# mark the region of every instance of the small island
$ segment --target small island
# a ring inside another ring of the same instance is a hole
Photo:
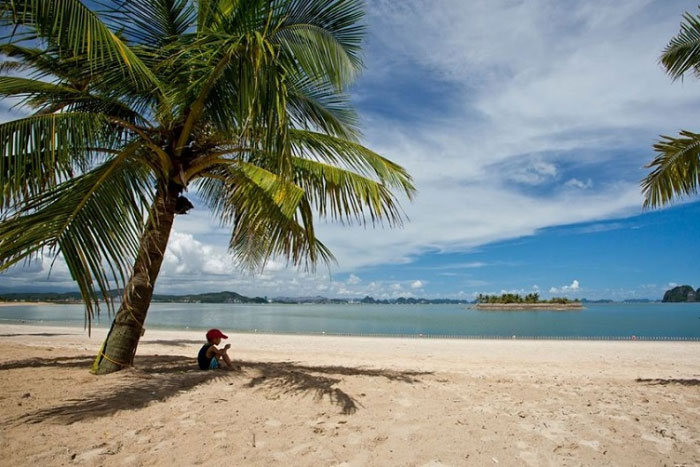
[[[579,299],[572,300],[565,297],[554,297],[548,300],[541,300],[538,293],[532,293],[525,296],[507,293],[499,296],[495,295],[486,295],[480,294],[473,308],[480,310],[515,311],[543,310],[556,311],[583,310],[583,305]]]
[[[666,291],[661,302],[670,303],[677,303],[700,302],[700,287],[696,291],[691,285],[681,285],[683,286],[678,286]]]

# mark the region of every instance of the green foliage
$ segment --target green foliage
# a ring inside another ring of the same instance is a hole
[[[645,207],[657,207],[667,204],[677,197],[696,194],[700,180],[700,135],[686,130],[680,132],[679,137],[661,136],[661,140],[653,146],[657,155],[647,168],[653,169],[641,183]],[[686,12],[683,16],[680,33],[670,41],[659,60],[673,80],[681,79],[687,71],[692,71],[696,77],[700,77],[700,16],[694,16]]]
[[[499,296],[497,295],[491,295],[479,294],[477,298],[477,303],[496,304],[538,304],[542,303],[563,304],[572,303],[572,300],[565,297],[553,297],[548,300],[540,300],[539,293],[532,293],[522,296],[519,294],[505,293]],[[576,298],[573,302],[580,302]]]
[[[273,256],[285,257],[293,264],[312,268],[318,263],[332,261],[332,254],[315,236],[314,219],[317,215],[336,221],[400,225],[403,218],[398,196],[410,199],[415,190],[407,171],[361,145],[356,115],[345,92],[361,68],[360,49],[364,31],[362,0],[115,0],[93,12],[78,0],[0,0],[0,23],[10,32],[0,47],[4,60],[0,67],[0,97],[16,99],[29,116],[0,125],[0,271],[47,252],[62,253],[85,301],[89,320],[100,298],[109,299],[109,289],[126,283],[155,199],[169,187],[181,193],[192,189],[231,232],[230,251],[240,264],[258,270]]]
[[[687,285],[681,285],[683,286],[678,286],[666,291],[664,294],[662,301],[665,302],[691,302],[700,301],[700,288],[696,291],[691,286]]]

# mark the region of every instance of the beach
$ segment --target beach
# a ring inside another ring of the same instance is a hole
[[[700,465],[700,342],[560,341],[374,338],[254,334],[229,334],[236,371],[196,371],[194,358],[201,344],[201,332],[148,330],[139,347],[134,368],[98,378],[87,372],[106,330],[97,328],[90,339],[82,328],[16,325],[0,325],[0,465],[198,465],[216,463],[227,465],[418,465]]]

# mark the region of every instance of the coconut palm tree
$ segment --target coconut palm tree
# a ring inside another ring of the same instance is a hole
[[[100,2],[101,9],[91,9],[79,0],[0,0],[0,21],[10,36],[0,46],[6,59],[1,65],[0,94],[30,111],[26,116],[0,125],[0,271],[43,254],[62,255],[85,300],[87,326],[103,302],[112,307],[110,289],[123,286],[123,294],[111,328],[92,369],[96,373],[109,373],[132,363],[175,217],[193,207],[185,195],[193,192],[222,224],[232,228],[229,247],[235,262],[259,271],[271,257],[284,257],[293,265],[309,268],[334,260],[331,253],[315,236],[314,218],[394,226],[403,222],[398,196],[410,198],[415,189],[406,170],[359,144],[358,122],[345,90],[361,68],[362,0],[117,0]]]
[[[696,194],[700,177],[700,134],[684,130],[676,137],[662,136],[660,141],[653,146],[658,155],[647,167],[653,169],[641,183],[645,200],[644,205],[648,207],[658,207],[668,203],[675,197]],[[661,55],[660,62],[674,81],[682,78],[687,72],[692,71],[696,77],[700,77],[700,15],[694,16],[686,12],[683,16],[680,33],[671,40]]]

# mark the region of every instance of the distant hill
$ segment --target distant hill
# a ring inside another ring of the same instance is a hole
[[[67,292],[63,293],[53,292],[28,292],[26,293],[4,293],[0,294],[0,301],[9,302],[40,302],[63,303],[82,303],[80,292]]]
[[[266,299],[259,297],[252,298],[241,295],[235,292],[224,291],[220,292],[185,295],[153,295],[153,302],[186,303],[267,303]]]
[[[171,303],[267,303],[266,299],[259,297],[250,298],[234,292],[224,291],[220,292],[196,294],[180,295],[154,294],[152,302]],[[0,301],[23,302],[75,303],[82,303],[82,299],[79,292],[54,293],[48,292],[4,293],[0,294]],[[119,298],[122,294],[122,290],[110,290],[109,295],[114,298]]]
[[[693,302],[700,301],[700,289],[694,290],[692,286],[688,285],[683,285],[681,286],[675,287],[665,292],[662,301],[665,302]]]

